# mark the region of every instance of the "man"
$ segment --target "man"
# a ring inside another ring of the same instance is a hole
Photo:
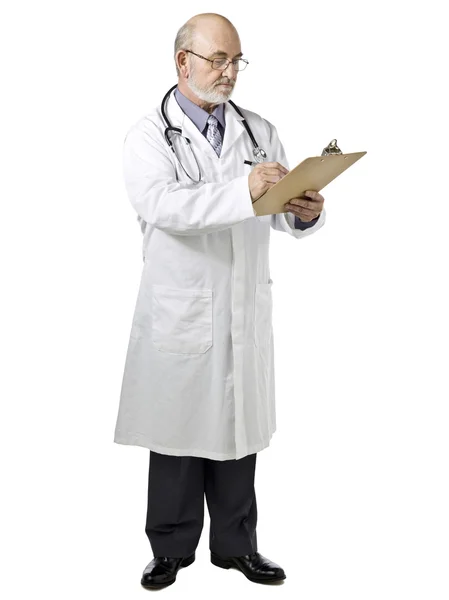
[[[178,84],[167,105],[168,119],[189,139],[204,181],[196,181],[195,161],[185,143],[176,145],[176,154],[170,151],[165,136],[165,123],[158,107],[137,122],[127,134],[124,147],[124,174],[128,195],[142,225],[144,264],[128,348],[114,442],[149,447],[148,506],[145,530],[155,556],[142,573],[141,585],[154,589],[174,583],[179,568],[192,564],[203,525],[205,495],[211,520],[209,540],[212,564],[226,569],[237,568],[251,581],[263,583],[285,579],[283,568],[258,553],[256,532],[257,510],[254,482],[257,452],[268,446],[276,427],[274,397],[274,360],[271,316],[272,302],[268,260],[270,227],[299,238],[315,233],[325,222],[324,197],[312,191],[304,198],[293,198],[285,206],[285,213],[258,217],[251,204],[288,172],[286,157],[274,126],[254,112],[241,109],[268,161],[252,167],[244,162],[252,157],[252,143],[237,112],[228,102],[236,83],[238,71],[245,67],[238,32],[224,16],[207,13],[194,16],[179,31],[174,45]]]

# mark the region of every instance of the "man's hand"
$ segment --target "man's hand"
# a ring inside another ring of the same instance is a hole
[[[319,216],[323,208],[324,201],[324,197],[317,192],[308,190],[304,194],[308,198],[301,197],[289,199],[291,200],[284,205],[287,212],[291,212],[300,218],[304,222],[309,222]]]
[[[277,162],[266,162],[264,163],[260,163],[255,166],[248,177],[248,181],[251,197],[253,201],[257,199],[261,196],[276,183],[286,175],[290,171]]]

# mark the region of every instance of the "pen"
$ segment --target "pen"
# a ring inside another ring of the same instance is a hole
[[[245,159],[244,164],[248,164],[248,165],[252,166],[256,163],[246,160]]]

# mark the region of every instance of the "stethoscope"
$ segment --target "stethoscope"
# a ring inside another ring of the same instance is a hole
[[[202,179],[201,170],[192,147],[190,139],[182,135],[182,129],[171,125],[165,113],[165,105],[171,92],[176,88],[178,84],[176,84],[167,92],[162,101],[161,106],[161,112],[163,118],[167,124],[164,134],[167,143],[173,152],[179,164],[189,178],[196,183],[199,183]],[[176,153],[172,142],[169,136],[169,131],[179,135],[184,139],[185,143],[190,149],[197,165],[199,179],[196,180],[191,177],[184,168]],[[258,145],[251,130],[239,108],[230,99],[228,101],[243,119],[242,122],[253,144],[253,155],[256,162],[261,163],[267,159],[267,153],[261,148]],[[252,164],[248,161],[244,162],[248,164]]]

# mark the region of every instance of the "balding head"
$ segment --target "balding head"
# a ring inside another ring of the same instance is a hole
[[[193,50],[198,53],[204,56],[209,56],[215,51],[219,51],[224,50],[223,45],[236,44],[240,45],[240,41],[238,33],[231,21],[222,15],[214,13],[202,13],[192,17],[181,27],[177,33],[174,46],[174,55],[177,74],[179,78],[180,73],[177,56],[179,51],[183,49]]]

